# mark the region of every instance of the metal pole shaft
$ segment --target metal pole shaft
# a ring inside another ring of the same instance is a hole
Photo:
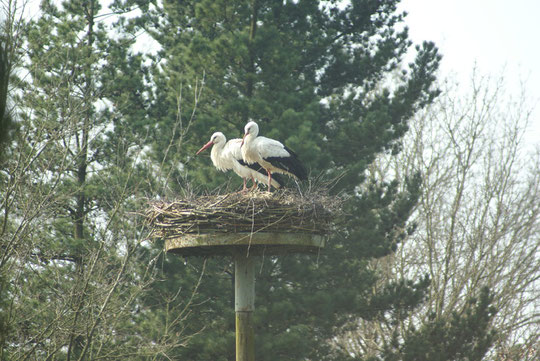
[[[254,338],[253,317],[255,290],[255,286],[254,261],[253,257],[246,257],[245,252],[241,252],[235,256],[235,299],[236,331],[236,361],[254,361]]]

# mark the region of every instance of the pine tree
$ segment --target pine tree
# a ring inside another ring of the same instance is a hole
[[[441,361],[452,360],[481,361],[495,340],[496,332],[492,330],[490,324],[496,313],[496,309],[493,305],[493,297],[488,288],[482,288],[478,299],[473,298],[469,299],[463,310],[454,312],[448,319],[443,319],[434,317],[419,330],[410,331],[401,345],[395,345],[395,350],[385,350],[383,360],[388,361]]]
[[[141,55],[132,50],[135,38],[123,35],[122,21],[113,32],[109,9],[102,9],[100,1],[70,0],[61,3],[42,1],[40,15],[31,22],[25,35],[26,57],[23,72],[25,76],[13,98],[20,120],[20,130],[9,150],[13,156],[2,162],[0,203],[1,207],[0,232],[1,237],[0,274],[5,275],[8,287],[1,296],[7,300],[7,334],[2,353],[7,359],[49,359],[84,360],[104,358],[115,359],[144,359],[182,346],[185,335],[178,332],[182,319],[171,323],[163,309],[146,307],[145,292],[159,274],[155,260],[157,252],[141,243],[147,237],[140,217],[133,214],[146,206],[144,195],[154,193],[156,184],[152,166],[144,155],[149,133],[147,110],[150,94],[144,92],[147,70]],[[158,295],[152,295],[160,306],[167,302]],[[188,299],[192,290],[180,293],[181,299]],[[178,329],[167,329],[174,324]]]
[[[20,33],[25,25],[25,21],[20,16],[20,9],[16,2],[3,5],[0,17],[0,160],[5,157],[5,151],[10,142],[17,125],[13,117],[10,101],[11,78],[18,63],[20,42]]]
[[[13,120],[9,110],[8,103],[9,99],[8,95],[9,79],[11,71],[11,66],[10,49],[12,45],[7,35],[8,21],[0,17],[0,162],[4,157],[4,152],[10,142],[9,134],[13,127]],[[0,269],[0,360],[4,357],[3,351],[9,331],[8,326],[8,322],[6,313],[1,311],[6,309],[9,305],[8,286],[7,277]]]
[[[94,359],[101,356],[113,359],[143,359],[147,356],[197,360],[234,360],[234,324],[231,299],[232,265],[228,259],[183,259],[163,256],[154,248],[137,247],[144,231],[128,212],[143,208],[143,195],[173,195],[192,184],[212,188],[228,177],[217,173],[206,159],[192,156],[213,131],[221,130],[230,138],[239,136],[247,119],[258,120],[263,134],[281,140],[296,151],[314,175],[341,176],[331,192],[348,195],[342,226],[316,260],[308,256],[263,257],[257,272],[256,328],[257,358],[263,360],[345,360],[349,357],[334,346],[332,338],[360,318],[397,323],[422,302],[429,279],[403,280],[381,286],[368,261],[393,253],[401,239],[415,228],[406,222],[419,194],[420,175],[405,180],[402,192],[397,181],[377,182],[365,179],[365,169],[379,152],[397,152],[409,118],[439,93],[432,86],[439,59],[435,45],[427,43],[417,47],[412,64],[402,64],[411,47],[396,0],[361,0],[346,5],[333,1],[164,1],[158,4],[135,0],[113,2],[112,9],[120,13],[137,7],[142,15],[119,21],[116,36],[104,22],[99,1],[70,0],[57,7],[51,0],[42,2],[43,16],[33,22],[27,36],[29,80],[21,90],[21,133],[14,146],[22,163],[9,159],[10,176],[0,178],[7,191],[2,197],[2,236],[7,236],[0,259],[0,271],[15,285],[4,294],[17,300],[12,310],[7,355],[16,358]],[[418,342],[433,334],[448,335],[479,357],[485,353],[493,335],[482,336],[474,326],[490,318],[488,297],[465,317],[411,334],[399,348],[411,356]],[[132,52],[135,36],[142,27],[161,46],[149,69],[141,56]],[[149,282],[159,272],[163,282]],[[391,360],[393,349],[380,356]],[[426,347],[441,341],[435,336]],[[159,271],[144,263],[158,264]]]
[[[4,36],[0,34],[0,110],[0,155],[2,155],[4,145],[8,140],[8,135],[13,123],[12,118],[8,110],[8,89],[10,69],[11,68],[7,49],[7,45],[4,44]]]
[[[335,360],[346,357],[332,346],[332,339],[340,329],[359,317],[384,320],[391,315],[403,316],[422,301],[429,279],[389,284],[376,294],[371,294],[378,276],[367,267],[369,260],[390,254],[407,232],[414,230],[406,221],[418,197],[419,176],[406,180],[406,191],[398,192],[397,182],[375,183],[364,179],[365,169],[379,152],[398,152],[400,139],[407,130],[407,120],[418,110],[430,102],[439,92],[432,87],[440,57],[434,44],[426,43],[416,47],[413,63],[402,64],[412,46],[402,22],[405,15],[396,11],[397,1],[353,1],[345,6],[337,2],[294,1],[166,1],[149,9],[132,23],[150,33],[161,47],[156,59],[162,65],[154,71],[156,98],[148,113],[156,122],[154,155],[161,160],[179,119],[192,119],[189,130],[182,139],[182,147],[162,165],[176,172],[169,189],[179,191],[189,181],[212,189],[227,178],[214,170],[207,159],[193,157],[194,153],[214,131],[222,131],[230,138],[240,136],[247,119],[255,119],[259,124],[263,135],[279,139],[297,152],[311,170],[312,175],[341,176],[333,191],[351,196],[345,207],[345,228],[329,240],[328,245],[316,260],[301,256],[262,259],[256,285],[256,346],[258,360],[295,360],[302,359]],[[227,301],[230,297],[230,263],[225,260],[211,260],[216,274],[208,270],[197,298],[213,302],[197,306],[198,325],[205,328],[177,356],[197,360],[226,360],[235,358],[229,342],[233,337],[232,307]],[[184,285],[184,268],[178,267],[169,275]],[[202,78],[204,85],[194,118],[190,118]],[[192,267],[200,269],[199,261],[187,260]],[[186,106],[178,111],[180,94]]]
[[[114,253],[107,257],[105,243],[98,238],[99,227],[91,220],[96,204],[99,190],[94,181],[98,162],[94,139],[105,124],[98,114],[97,103],[100,98],[100,48],[105,40],[103,28],[96,21],[100,6],[98,1],[68,1],[60,7],[46,0],[41,4],[42,16],[30,24],[27,34],[28,78],[20,89],[18,103],[21,109],[21,130],[27,138],[28,144],[18,141],[19,153],[25,157],[35,157],[34,161],[27,165],[27,182],[35,185],[23,193],[28,202],[35,202],[34,216],[41,224],[41,228],[33,228],[29,219],[27,235],[13,235],[13,245],[28,244],[24,254],[28,266],[23,268],[14,267],[21,276],[28,278],[27,288],[17,291],[18,302],[13,313],[14,319],[32,313],[27,310],[37,307],[35,317],[27,317],[27,329],[11,337],[10,345],[27,344],[14,354],[36,356],[50,353],[55,347],[64,348],[67,359],[83,358],[88,354],[95,328],[92,314],[99,314],[98,304],[90,302],[88,295],[96,293],[105,264],[119,262]],[[42,339],[27,343],[28,334],[41,335]],[[63,331],[51,334],[42,334],[49,326]],[[39,307],[33,303],[47,300],[50,312],[43,308],[47,303]],[[24,212],[24,200],[19,198],[17,211]],[[41,277],[31,277],[34,268],[40,269]],[[66,317],[58,318],[58,314],[69,311]],[[40,241],[33,243],[33,236]],[[38,344],[49,345],[42,348]]]

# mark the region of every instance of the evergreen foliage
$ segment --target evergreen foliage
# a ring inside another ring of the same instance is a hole
[[[155,101],[150,108],[151,117],[156,119],[154,154],[157,159],[162,159],[166,141],[181,119],[189,119],[200,80],[204,79],[204,88],[188,133],[181,140],[184,146],[162,165],[175,172],[180,161],[190,181],[211,189],[224,181],[225,176],[216,172],[207,159],[192,157],[203,141],[214,131],[222,131],[230,138],[241,135],[244,124],[250,119],[258,121],[263,135],[279,139],[296,152],[311,170],[312,176],[320,174],[341,179],[332,190],[350,195],[344,229],[330,239],[328,246],[316,260],[305,256],[269,257],[261,259],[256,285],[256,347],[258,358],[263,360],[334,359],[341,357],[330,341],[341,327],[359,317],[385,319],[389,314],[402,315],[422,301],[428,280],[406,281],[386,287],[382,294],[371,294],[378,276],[366,266],[371,258],[391,254],[406,233],[414,230],[406,221],[418,196],[419,175],[407,180],[407,191],[400,193],[396,182],[370,183],[364,179],[364,171],[378,152],[398,152],[400,138],[407,130],[407,120],[418,110],[430,102],[439,92],[431,87],[440,58],[434,45],[428,42],[416,47],[414,62],[403,65],[404,56],[412,49],[406,30],[401,24],[405,15],[396,11],[397,1],[354,1],[344,7],[336,2],[293,1],[164,1],[162,7],[150,7],[131,24],[148,32],[161,46],[156,58],[160,65],[153,74],[156,85]],[[233,319],[218,317],[209,322],[203,314],[216,311],[203,304],[194,310],[207,330],[196,336],[178,356],[195,360],[235,358],[229,344],[234,332]],[[230,277],[231,263],[227,260],[211,260],[220,271],[204,279],[216,278],[216,288],[200,288],[200,300],[222,298],[219,315],[232,315]],[[186,286],[181,267],[174,274],[179,284]],[[186,182],[179,172],[173,176],[181,187]],[[180,95],[187,106],[178,112]],[[187,260],[188,264],[197,265],[199,261]]]
[[[13,39],[8,32],[10,25],[10,19],[6,19],[0,18],[0,160],[4,156],[4,152],[7,147],[7,143],[9,143],[11,134],[15,128],[15,124],[11,112],[9,105],[9,99],[8,92],[14,57],[13,53],[15,46]]]
[[[6,337],[2,332],[1,359],[36,359],[87,360],[102,357],[112,359],[141,359],[180,347],[185,337],[180,331],[166,328],[178,325],[182,320],[169,320],[170,312],[179,315],[182,308],[145,307],[145,292],[149,284],[160,278],[154,258],[161,252],[141,247],[146,234],[140,218],[133,213],[145,207],[145,195],[156,194],[153,170],[142,156],[145,144],[148,94],[144,93],[146,69],[141,55],[130,51],[135,39],[122,35],[113,36],[112,26],[102,21],[104,12],[99,1],[73,0],[58,4],[49,0],[41,2],[41,15],[29,23],[25,36],[25,76],[13,98],[18,108],[20,129],[9,149],[12,155],[2,162],[0,203],[2,207],[0,223],[0,275],[4,277],[0,291],[3,328],[8,330]],[[191,290],[187,288],[178,297],[188,301]],[[168,301],[157,294],[155,298],[160,306]]]
[[[0,23],[1,30],[0,31],[0,160],[3,158],[5,149],[9,140],[8,133],[12,123],[12,119],[7,110],[8,95],[7,91],[8,87],[9,73],[10,73],[8,56],[4,39],[6,39],[3,29],[3,24]],[[6,290],[7,288],[7,278],[0,269],[0,311],[5,310],[9,303],[9,297]],[[8,328],[7,314],[4,312],[0,312],[0,350],[3,349],[9,331]]]
[[[193,155],[215,130],[224,132],[229,139],[239,136],[249,118],[258,121],[262,135],[276,138],[292,148],[311,171],[311,178],[337,179],[331,191],[348,196],[344,219],[319,256],[262,257],[256,269],[256,351],[258,360],[347,360],[351,357],[338,349],[332,339],[360,318],[398,323],[425,299],[429,278],[401,280],[380,287],[378,274],[369,266],[369,261],[389,255],[415,226],[407,222],[419,195],[420,174],[407,179],[376,182],[365,178],[366,169],[379,152],[397,153],[409,118],[439,94],[433,85],[440,58],[433,43],[425,43],[413,49],[395,0],[318,1],[234,0],[172,1],[116,0],[106,12],[101,1],[69,0],[61,3],[45,0],[41,4],[42,15],[31,23],[26,36],[28,77],[15,100],[20,110],[21,132],[9,151],[20,156],[2,163],[9,173],[0,173],[2,210],[0,272],[11,286],[1,289],[0,297],[15,300],[6,326],[10,331],[1,351],[6,359],[142,359],[234,360],[233,265],[229,259],[185,259],[161,254],[162,244],[140,245],[146,233],[134,213],[144,208],[145,197],[172,197],[191,188],[214,189],[230,176],[216,172],[207,158]],[[487,294],[466,316],[419,331],[395,346],[410,356],[424,335],[450,336],[480,357],[493,338],[487,334],[467,343],[478,334],[475,318],[489,325]],[[138,34],[150,35],[160,49],[146,57],[134,51]],[[109,13],[128,14],[113,25],[106,22]],[[240,186],[240,179],[232,178],[232,187]],[[404,64],[408,54],[414,57],[410,64]],[[391,359],[393,350],[381,356]]]
[[[386,350],[382,360],[389,361],[438,361],[449,360],[478,361],[482,360],[495,340],[496,332],[490,329],[490,324],[497,311],[492,305],[493,297],[487,288],[483,288],[480,292],[478,299],[472,298],[460,312],[455,311],[449,319],[432,317],[434,318],[419,330],[411,332],[405,339],[404,343],[398,346],[396,350]]]
[[[9,131],[12,126],[12,118],[9,113],[7,105],[8,97],[8,83],[10,71],[8,56],[7,52],[6,52],[3,39],[4,37],[0,35],[0,40],[2,41],[0,44],[0,148],[0,154],[3,154],[2,149],[3,151],[4,144],[8,139],[8,135]]]

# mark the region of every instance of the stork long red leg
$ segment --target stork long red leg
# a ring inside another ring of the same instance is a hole
[[[267,170],[268,176],[268,190],[270,193],[271,189],[271,181],[272,179],[271,172]]]
[[[251,180],[252,180],[252,184],[251,191],[252,191],[256,189],[257,189],[257,184],[254,178],[253,177],[252,175]]]

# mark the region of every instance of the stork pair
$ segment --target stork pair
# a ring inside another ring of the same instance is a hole
[[[211,147],[211,159],[214,165],[218,170],[225,171],[232,169],[236,174],[243,178],[243,191],[247,190],[247,178],[251,179],[253,183],[252,189],[256,188],[256,182],[264,183],[267,179],[268,190],[272,187],[279,188],[282,183],[278,176],[272,177],[272,173],[280,173],[288,175],[300,180],[307,179],[307,172],[294,152],[275,139],[258,136],[259,128],[255,122],[251,121],[245,125],[243,139],[232,139],[227,142],[225,135],[219,131],[212,135],[210,141],[203,146],[196,154]]]

